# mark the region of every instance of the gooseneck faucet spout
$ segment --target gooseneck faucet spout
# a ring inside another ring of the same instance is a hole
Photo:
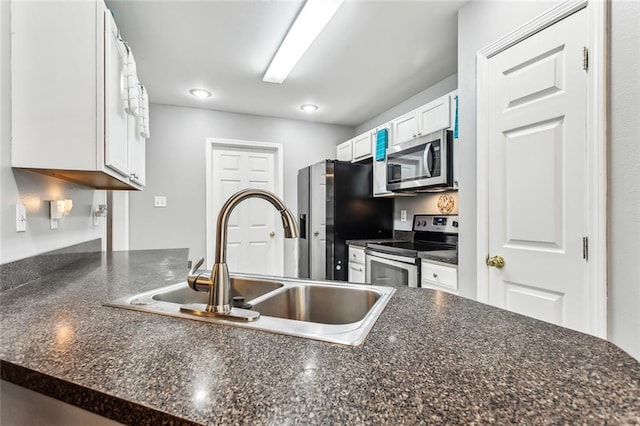
[[[298,228],[292,213],[276,195],[268,191],[257,189],[245,189],[231,196],[222,207],[217,218],[215,255],[214,264],[211,274],[198,274],[197,271],[204,261],[203,257],[197,262],[188,275],[189,286],[196,291],[209,291],[209,300],[204,310],[191,307],[184,307],[180,310],[198,315],[210,316],[215,315],[222,315],[236,319],[248,321],[257,319],[259,313],[231,307],[231,288],[228,268],[226,262],[226,249],[228,220],[235,207],[243,201],[250,198],[261,198],[271,203],[281,215],[285,238],[296,238],[298,234]]]

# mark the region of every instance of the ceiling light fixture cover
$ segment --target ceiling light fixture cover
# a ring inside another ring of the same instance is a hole
[[[285,80],[291,71],[318,35],[333,16],[337,10],[342,4],[344,0],[307,0],[301,11],[297,17],[272,60],[263,78],[263,81],[280,84]]]
[[[300,107],[300,109],[306,112],[313,112],[317,110],[318,110],[318,106],[310,104],[305,104]]]
[[[188,92],[192,95],[199,98],[207,98],[211,96],[212,95],[211,92],[208,91],[203,89],[192,89]]]

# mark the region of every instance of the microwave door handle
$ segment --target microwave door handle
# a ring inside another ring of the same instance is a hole
[[[423,154],[423,168],[427,177],[431,177],[432,175],[432,171],[433,167],[431,163],[433,162],[432,148],[432,144],[428,142],[425,146],[425,148]]]

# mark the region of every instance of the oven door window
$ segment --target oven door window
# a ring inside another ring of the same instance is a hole
[[[372,257],[367,267],[367,273],[370,277],[369,283],[375,285],[379,285],[395,287],[417,287],[417,276],[416,278],[417,266],[406,264],[399,262],[392,262]]]

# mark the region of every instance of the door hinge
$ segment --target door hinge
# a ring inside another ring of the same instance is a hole
[[[589,250],[588,241],[588,237],[584,236],[582,240],[583,240],[583,259],[588,260],[588,248]]]
[[[585,47],[583,47],[583,70],[588,70],[588,49],[585,45]]]

